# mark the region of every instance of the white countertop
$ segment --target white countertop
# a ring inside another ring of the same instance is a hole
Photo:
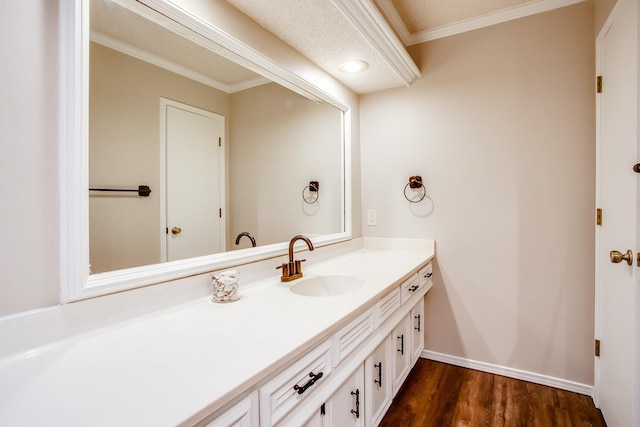
[[[277,271],[270,279],[254,284],[248,289],[240,288],[241,299],[233,303],[217,304],[203,298],[146,316],[93,331],[0,362],[0,425],[59,425],[70,426],[177,425],[192,417],[212,412],[278,369],[311,345],[325,338],[341,324],[375,303],[384,292],[397,285],[433,257],[433,252],[363,249],[310,266],[303,266],[304,275],[345,274],[358,276],[366,280],[366,285],[346,295],[327,297],[307,297],[294,294],[279,280]]]

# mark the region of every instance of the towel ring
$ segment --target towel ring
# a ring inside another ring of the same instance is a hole
[[[418,203],[423,200],[426,196],[426,189],[423,184],[421,176],[410,176],[409,181],[404,188],[404,195],[405,199],[411,203]],[[422,196],[417,200],[411,200],[407,195],[407,188],[416,189],[422,188]]]
[[[319,182],[317,181],[310,181],[309,185],[304,188],[302,192],[302,197],[305,203],[309,204],[313,204],[317,202],[318,202],[319,194]],[[307,190],[310,196],[313,193],[315,193],[315,197],[309,199],[305,196],[305,192],[307,192]]]

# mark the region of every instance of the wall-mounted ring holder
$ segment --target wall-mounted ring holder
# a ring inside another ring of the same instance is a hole
[[[302,193],[302,197],[305,203],[309,204],[313,204],[318,202],[319,194],[319,181],[310,181],[309,185],[304,188]]]
[[[406,185],[404,189],[404,197],[411,203],[417,203],[423,200],[426,196],[426,189],[423,183],[421,176],[410,176],[409,181]],[[420,198],[416,200],[417,199],[410,199],[407,195],[407,189],[409,189],[417,191],[422,190],[422,194]]]

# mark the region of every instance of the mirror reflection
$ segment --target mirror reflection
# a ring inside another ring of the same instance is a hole
[[[177,29],[135,1],[91,0],[91,13],[89,135],[89,204],[91,273],[98,273],[228,251],[287,241],[296,233],[312,237],[344,231],[343,155],[342,112],[329,104],[314,102],[215,54],[186,29]],[[146,197],[135,192],[100,190],[137,190],[139,186],[148,186],[151,191]],[[144,18],[134,11],[145,9]]]

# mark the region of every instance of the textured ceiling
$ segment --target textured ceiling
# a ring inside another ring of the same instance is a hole
[[[420,76],[420,72],[407,52],[405,46],[448,36],[580,2],[585,0],[225,0],[230,4],[281,39],[357,93],[368,93],[395,87],[407,86],[416,78]],[[232,62],[214,54],[209,50],[133,13],[109,0],[91,0],[91,18],[92,40],[110,46],[112,40],[133,47],[152,57],[162,57],[169,63],[203,77],[200,81],[214,81],[213,86],[230,92],[265,82],[258,75]],[[337,68],[340,63],[351,58],[367,61],[369,67],[365,72],[354,74],[344,73]]]
[[[289,44],[336,78],[358,93],[366,93],[393,87],[405,86],[421,74],[417,71],[412,75],[411,64],[398,71],[398,60],[407,61],[405,46],[465,32],[580,2],[585,0],[303,0],[226,0],[242,12]],[[371,66],[362,74],[344,74],[337,69],[340,62],[349,58],[363,59]],[[367,31],[371,23],[378,24],[373,36]],[[396,50],[396,55],[389,55],[390,50]],[[405,57],[398,51],[403,50]]]
[[[231,4],[278,37],[286,42],[326,71],[343,82],[357,92],[364,93],[398,86],[400,82],[389,65],[357,28],[347,21],[342,11],[338,9],[332,0],[226,0]],[[337,65],[344,61],[353,59],[365,59],[369,64],[366,79],[359,75],[344,73],[337,69]]]
[[[478,17],[489,13],[532,2],[533,0],[453,0],[390,0],[401,18],[407,29],[411,34],[416,33],[447,25],[456,22]]]

